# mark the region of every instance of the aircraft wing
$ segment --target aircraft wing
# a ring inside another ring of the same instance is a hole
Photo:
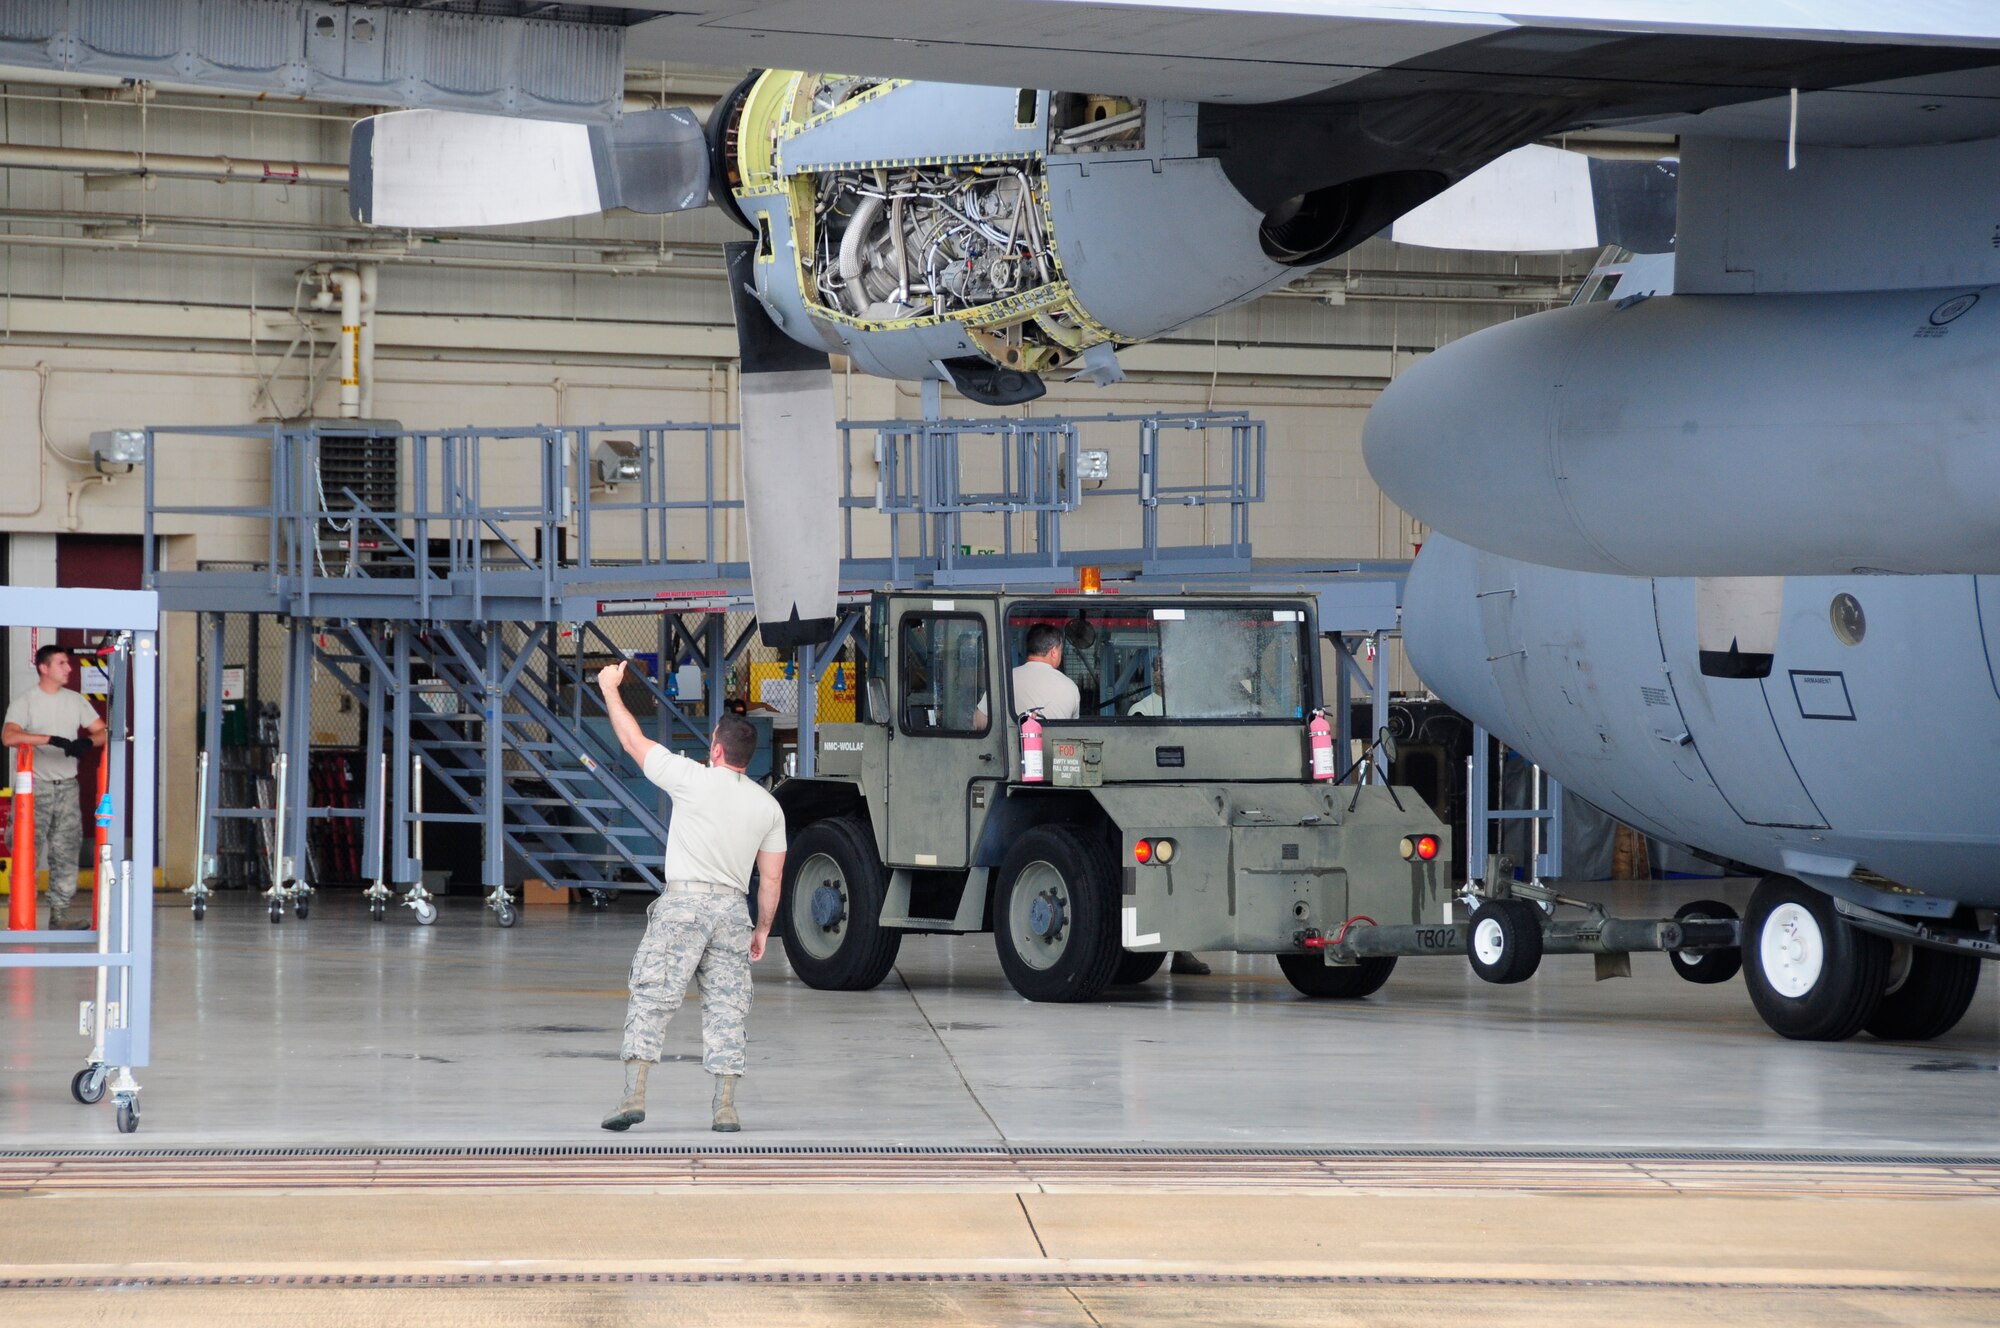
[[[1787,114],[1736,122],[1732,134],[1790,133],[1790,91],[1867,89],[1867,115],[1845,115],[1838,141],[1879,132],[1903,143],[1913,134],[1964,137],[2000,132],[1999,81],[1950,75],[2000,66],[2000,5],[1970,0],[1542,0],[1501,11],[1445,0],[922,0],[843,0],[650,0],[627,9],[662,11],[627,32],[627,59],[822,69],[953,82],[1082,89],[1218,103],[1316,102],[1416,115],[1479,116],[1498,99],[1528,108],[1558,130],[1690,116],[1714,108],[1781,100]],[[1802,142],[1824,141],[1835,129],[1807,114],[1798,129]],[[1949,116],[1916,107],[1946,96]],[[1913,128],[1892,127],[1898,116],[1916,117]]]

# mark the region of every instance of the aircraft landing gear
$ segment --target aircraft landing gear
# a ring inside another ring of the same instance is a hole
[[[1950,1031],[1965,1015],[1976,993],[1983,961],[1973,955],[1957,954],[1894,942],[1888,968],[1887,985],[1880,1003],[1863,1027],[1878,1039],[1897,1041],[1927,1041]]]
[[[1882,1001],[1891,947],[1887,940],[1858,929],[1839,916],[1832,898],[1790,877],[1770,876],[1759,883],[1750,900],[1743,930],[1744,976],[1754,1007],[1773,1031],[1791,1040],[1840,1042],[1869,1024]]]

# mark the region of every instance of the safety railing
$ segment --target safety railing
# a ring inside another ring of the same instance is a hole
[[[233,578],[249,596],[298,616],[313,616],[317,596],[383,595],[410,601],[385,615],[428,619],[444,597],[468,603],[474,618],[503,598],[511,615],[554,617],[569,589],[741,578],[742,498],[733,495],[735,425],[671,423],[414,431],[323,422],[313,425],[146,429],[146,566],[159,569],[159,540],[196,528],[234,543],[260,570],[226,573],[155,571],[153,584],[166,591]],[[1090,556],[1136,562],[1146,571],[1212,571],[1250,564],[1250,510],[1265,494],[1265,426],[1238,411],[1029,419],[845,421],[841,424],[843,551],[850,561],[887,560],[890,584],[961,580],[1063,566],[1079,557],[1063,522],[1090,508]],[[1163,531],[1163,511],[1224,509],[1224,530],[1177,542]],[[1200,439],[1200,475],[1190,480],[1172,473],[1180,438]],[[357,480],[356,448],[376,448],[376,469]],[[256,496],[216,502],[229,484]]]

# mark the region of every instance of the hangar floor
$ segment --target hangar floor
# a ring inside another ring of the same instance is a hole
[[[160,909],[155,1065],[144,1072],[142,1132],[118,1136],[109,1109],[69,1101],[85,975],[0,971],[0,1197],[53,1202],[1,1205],[0,1316],[11,1322],[289,1322],[1063,1323],[1520,1322],[1990,1323],[2000,1298],[1987,1255],[2000,1235],[2000,986],[1989,983],[1960,1029],[1932,1044],[1789,1045],[1764,1030],[1738,983],[1703,989],[1676,980],[1660,956],[1635,957],[1635,978],[1596,984],[1588,958],[1552,958],[1530,984],[1490,988],[1455,961],[1407,961],[1379,996],[1358,1004],[1307,1002],[1265,960],[1213,955],[1214,977],[1167,978],[1088,1007],[1030,1006],[1006,988],[987,938],[912,938],[891,980],[872,993],[818,994],[768,959],[759,975],[742,1136],[708,1132],[697,1019],[683,1013],[643,1125],[619,1138],[595,1126],[615,1097],[625,969],[641,924],[636,901],[606,914],[535,909],[511,932],[464,903],[424,930],[399,917],[381,926],[335,895],[306,922],[272,927],[252,901],[226,896],[199,926],[179,906]],[[1634,913],[1660,902],[1627,890],[1615,904]]]

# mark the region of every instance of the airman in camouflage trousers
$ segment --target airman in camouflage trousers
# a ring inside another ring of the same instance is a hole
[[[59,929],[69,926],[86,928],[92,924],[82,919],[71,925],[67,917],[78,888],[78,860],[81,836],[81,818],[76,781],[40,778],[35,781],[35,839],[37,864],[48,872],[48,897],[51,927]]]
[[[656,1063],[662,1056],[666,1026],[681,1004],[691,977],[701,994],[705,1070],[713,1076],[741,1076],[745,1068],[745,1025],[753,997],[749,952],[752,929],[743,893],[667,893],[650,905],[648,925],[633,961],[621,1059]]]

